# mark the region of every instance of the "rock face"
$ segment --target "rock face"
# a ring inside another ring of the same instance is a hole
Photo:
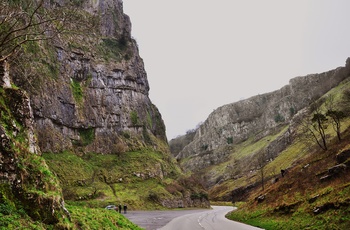
[[[290,80],[289,84],[280,89],[273,92],[260,95],[220,107],[210,114],[206,121],[199,127],[192,142],[187,145],[183,149],[177,156],[178,159],[187,159],[183,164],[184,168],[195,171],[214,164],[224,161],[229,153],[229,148],[224,148],[243,141],[252,136],[259,139],[273,132],[278,126],[288,124],[296,113],[323,95],[350,75],[350,60],[348,59],[345,67],[341,67],[324,73],[308,75],[304,77],[297,77]],[[278,154],[288,142],[292,131],[288,129],[278,140],[270,144],[272,154]]]
[[[42,159],[33,134],[33,116],[28,97],[24,91],[8,88],[0,88],[0,93],[1,103],[0,107],[1,111],[0,134],[0,179],[1,183],[0,190],[0,201],[4,206],[9,205],[9,200],[25,210],[29,216],[46,224],[55,224],[65,217],[69,216],[68,212],[64,213],[65,211],[61,190],[58,184],[58,179],[46,173],[49,172],[48,167]]]
[[[35,121],[35,128],[39,141],[40,148],[44,152],[60,152],[66,150],[76,150],[84,152],[111,153],[120,152],[146,145],[157,145],[152,142],[152,136],[166,143],[165,127],[159,111],[152,103],[148,96],[149,88],[147,77],[144,67],[143,60],[139,57],[137,44],[131,37],[131,24],[128,16],[124,14],[121,0],[91,0],[89,1],[79,1],[77,9],[80,15],[84,16],[84,25],[99,23],[95,26],[81,31],[76,35],[63,35],[54,41],[54,45],[45,48],[51,50],[53,63],[59,63],[51,66],[51,72],[46,76],[38,76],[40,83],[34,89],[30,89],[30,93]],[[55,3],[60,6],[64,6],[68,2],[63,0],[56,0]]]

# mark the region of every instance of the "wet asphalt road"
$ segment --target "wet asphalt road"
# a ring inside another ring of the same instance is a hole
[[[134,223],[143,228],[146,230],[155,230],[160,228],[164,226],[168,223],[173,219],[180,216],[196,213],[208,211],[208,209],[199,209],[197,210],[183,210],[161,211],[130,211],[126,214],[124,214],[124,216]]]
[[[225,215],[229,212],[235,209],[230,206],[212,206],[212,209],[183,210],[169,211],[132,211],[124,215],[130,220],[134,223],[147,230],[198,230],[233,230],[255,230],[260,228],[254,227],[226,219]]]

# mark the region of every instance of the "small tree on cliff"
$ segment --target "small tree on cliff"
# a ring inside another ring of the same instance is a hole
[[[315,114],[314,112],[312,119],[311,118],[312,124],[309,129],[310,133],[314,138],[316,142],[323,150],[327,150],[327,146],[325,130],[327,127],[327,123],[326,125],[327,120],[326,116],[320,112],[318,110]]]
[[[325,101],[324,99],[320,99],[314,103],[310,106],[310,112],[305,111],[295,118],[295,122],[300,125],[302,134],[307,138],[305,139],[315,142],[321,149],[326,150],[327,150],[326,134],[325,130],[327,129],[328,121],[326,115],[322,112],[320,108],[321,106]],[[312,115],[307,115],[307,114],[311,114]]]
[[[344,117],[345,119],[345,113],[341,111],[332,110],[328,110],[326,114],[327,116],[331,118],[330,120],[333,128],[337,135],[338,140],[341,141],[341,121]]]
[[[259,172],[261,181],[262,188],[263,192],[265,188],[265,182],[266,172],[265,167],[268,163],[269,162],[268,155],[268,149],[262,149],[264,150],[260,150],[257,154],[256,161],[257,168]]]

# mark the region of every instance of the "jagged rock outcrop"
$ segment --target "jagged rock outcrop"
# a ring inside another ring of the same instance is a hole
[[[65,209],[60,187],[58,183],[58,179],[54,177],[49,172],[48,167],[40,156],[40,152],[33,134],[33,116],[29,99],[25,92],[16,89],[0,87],[0,96],[1,100],[0,107],[1,112],[0,123],[0,201],[4,208],[11,206],[11,202],[16,205],[18,209],[23,208],[29,216],[35,220],[41,221],[46,224],[56,224],[65,217],[69,218],[69,212]]]
[[[77,150],[83,152],[112,153],[138,148],[145,145],[157,146],[151,138],[153,137],[166,143],[165,127],[158,109],[152,103],[148,95],[149,87],[143,61],[139,56],[137,44],[131,37],[131,24],[128,16],[124,14],[121,0],[93,0],[88,1],[77,1],[75,10],[82,15],[83,25],[96,24],[96,26],[80,31],[74,36],[63,34],[54,40],[54,46],[49,45],[45,48],[52,58],[48,74],[37,76],[39,83],[33,87],[29,88],[35,120],[35,128],[38,138],[40,147],[43,152],[60,152],[66,150]],[[66,5],[67,1],[56,0],[55,4],[61,7]],[[17,84],[26,89],[21,80],[17,79]]]
[[[255,96],[245,100],[240,101],[220,107],[210,114],[206,121],[199,127],[192,142],[183,148],[177,157],[179,160],[187,158],[181,165],[186,169],[195,171],[224,161],[230,152],[228,147],[232,144],[237,144],[253,136],[257,140],[275,131],[279,126],[288,124],[297,112],[306,107],[342,81],[350,75],[350,59],[347,59],[345,67],[340,67],[336,69],[319,74],[313,74],[302,77],[297,77],[290,80],[289,84],[280,89],[273,92]],[[291,137],[291,130],[289,129],[277,140],[270,144],[271,154],[276,155],[287,145]]]

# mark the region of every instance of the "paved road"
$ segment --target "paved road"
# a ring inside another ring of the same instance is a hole
[[[177,217],[193,213],[208,211],[208,209],[199,209],[197,210],[185,210],[163,211],[130,211],[126,214],[122,214],[126,217],[131,221],[146,230],[155,230],[160,228],[164,226],[172,220]]]
[[[136,224],[143,228],[147,230],[197,230],[233,230],[231,229],[240,230],[255,230],[260,228],[254,227],[226,219],[225,215],[229,212],[235,209],[229,206],[212,206],[213,209],[190,210],[170,211],[158,211],[136,212],[131,212],[125,215],[129,219]]]

